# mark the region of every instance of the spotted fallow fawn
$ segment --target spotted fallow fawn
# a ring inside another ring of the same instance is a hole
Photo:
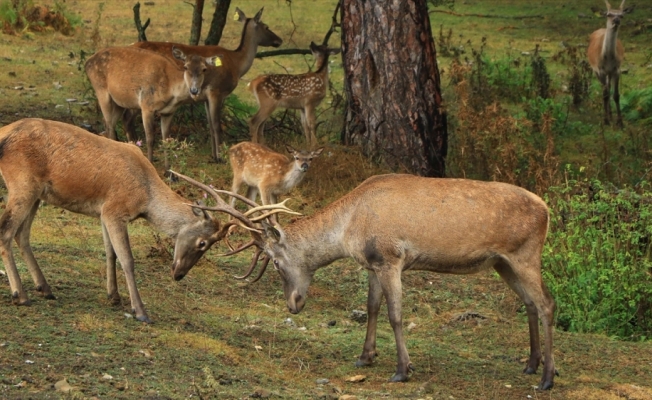
[[[251,119],[249,123],[251,137],[253,142],[258,143],[263,142],[264,123],[274,110],[279,107],[301,110],[301,120],[307,142],[312,148],[317,144],[315,129],[315,108],[324,99],[328,85],[328,61],[329,55],[339,54],[340,49],[331,49],[324,45],[317,45],[311,41],[310,48],[316,61],[316,71],[298,75],[282,74],[262,75],[251,81],[248,87],[255,96],[259,105],[259,110]]]
[[[248,186],[247,197],[255,202],[257,193],[260,192],[262,205],[277,204],[277,196],[287,193],[303,179],[313,159],[321,154],[323,147],[313,151],[296,150],[290,146],[286,146],[287,151],[293,156],[289,161],[286,156],[276,152],[263,145],[250,142],[242,142],[230,147],[229,155],[233,176],[232,192],[237,193],[243,183]],[[235,205],[235,198],[231,199],[231,206]]]

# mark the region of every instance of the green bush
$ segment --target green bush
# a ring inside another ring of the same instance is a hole
[[[589,332],[602,333],[623,339],[644,340],[652,335],[652,263],[650,259],[652,247],[652,192],[646,182],[635,189],[615,189],[596,180],[583,182],[571,180],[561,187],[552,188],[548,196],[552,214],[549,237],[544,253],[544,277],[557,303],[557,325],[563,329],[575,332]]]
[[[622,95],[621,100],[622,111],[624,119],[631,122],[640,121],[647,125],[652,125],[652,88],[646,88],[644,89],[630,90]]]

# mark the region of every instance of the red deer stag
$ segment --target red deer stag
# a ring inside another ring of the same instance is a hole
[[[613,85],[613,98],[616,106],[618,127],[622,128],[623,124],[621,114],[619,89],[620,69],[624,56],[624,49],[621,41],[617,39],[618,31],[622,17],[634,9],[631,7],[623,10],[625,0],[623,0],[619,9],[612,9],[610,3],[606,1],[607,10],[604,15],[607,17],[607,27],[594,31],[591,35],[587,53],[589,62],[596,76],[602,85],[603,92],[604,114],[604,123],[609,126],[611,117],[610,94],[610,89]]]
[[[187,200],[178,195],[164,183],[153,166],[135,145],[122,143],[92,134],[80,128],[59,122],[36,119],[25,119],[0,128],[0,172],[9,191],[5,209],[0,219],[0,250],[10,284],[13,302],[18,305],[30,305],[28,296],[22,285],[16,266],[11,245],[15,239],[39,293],[50,300],[55,298],[35,259],[29,242],[31,225],[41,201],[78,213],[100,218],[106,254],[108,298],[115,304],[121,303],[116,278],[116,256],[124,270],[132,307],[139,321],[150,322],[138,292],[134,275],[134,260],[129,242],[127,223],[138,218],[145,218],[156,228],[176,239],[172,268],[173,279],[180,280],[213,244],[224,237],[232,223],[226,223],[221,227],[218,221],[201,209],[192,207]]]
[[[264,251],[267,256],[256,281],[262,274],[270,258],[281,278],[289,312],[298,314],[305,305],[308,287],[316,270],[342,258],[352,257],[368,270],[369,279],[367,336],[357,366],[371,365],[376,355],[376,326],[382,298],[386,298],[390,323],[394,331],[398,357],[397,369],[390,381],[406,381],[412,367],[403,335],[401,310],[402,294],[401,273],[410,269],[456,274],[472,274],[492,267],[526,304],[530,336],[530,357],[523,372],[534,375],[542,359],[538,322],[539,317],[543,325],[545,352],[543,372],[539,388],[552,389],[555,370],[553,355],[553,317],[555,304],[541,277],[541,257],[549,222],[548,208],[542,199],[530,192],[510,184],[459,179],[426,178],[409,175],[382,175],[369,178],[351,192],[310,217],[300,219],[284,228],[268,227],[264,234],[251,231],[254,237],[251,242],[228,254],[233,254],[253,245],[259,248],[249,269],[241,279],[251,275],[260,252]],[[218,195],[204,185],[197,185],[213,195]]]
[[[240,44],[236,50],[228,50],[218,46],[194,46],[165,42],[136,42],[132,46],[156,52],[169,57],[173,46],[178,48],[187,54],[196,54],[205,57],[218,56],[217,62],[219,74],[205,83],[206,89],[198,99],[207,101],[207,113],[211,136],[212,158],[220,163],[219,144],[219,139],[221,132],[221,112],[225,98],[234,91],[240,78],[251,68],[257,52],[258,46],[264,46],[279,47],[282,43],[282,39],[272,32],[266,24],[260,21],[264,9],[262,7],[253,18],[248,18],[240,9],[236,8],[236,16],[237,20],[244,23]]]
[[[105,120],[106,136],[116,140],[115,126],[122,115],[126,131],[131,117],[130,109],[141,109],[146,139],[148,160],[152,161],[153,157],[155,114],[160,114],[162,138],[166,140],[175,110],[186,100],[195,99],[201,94],[204,80],[212,81],[219,73],[213,65],[216,57],[205,58],[187,53],[174,47],[170,49],[170,54],[183,62],[182,68],[168,58],[152,52],[132,47],[114,47],[101,50],[88,59],[85,65],[85,70],[94,89]]]
[[[314,151],[296,150],[290,146],[286,146],[287,151],[292,155],[292,160],[288,160],[287,157],[270,149],[263,145],[250,142],[241,142],[229,148],[229,155],[233,176],[232,192],[237,193],[243,183],[248,186],[247,197],[254,201],[259,191],[262,205],[277,204],[277,196],[287,193],[303,179],[313,159],[321,154],[323,147]],[[235,204],[236,198],[232,196],[231,207]]]
[[[274,110],[279,107],[301,110],[301,121],[307,143],[313,148],[317,143],[315,127],[315,109],[325,97],[328,86],[328,61],[329,55],[339,54],[340,49],[330,49],[325,46],[311,42],[310,49],[316,61],[316,71],[297,75],[282,74],[262,75],[249,82],[248,89],[253,92],[259,105],[259,110],[251,119],[249,123],[251,137],[253,142],[263,142],[264,123]]]

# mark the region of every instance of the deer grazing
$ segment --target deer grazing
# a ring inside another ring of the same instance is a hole
[[[183,62],[182,68],[167,57],[148,51],[131,47],[114,47],[101,50],[88,59],[85,65],[85,70],[94,89],[104,117],[107,138],[116,139],[115,127],[121,116],[126,130],[132,117],[131,109],[141,109],[146,139],[148,160],[153,161],[154,131],[155,114],[160,114],[162,137],[167,138],[174,111],[185,101],[198,98],[201,93],[204,80],[212,81],[219,74],[214,65],[215,57],[206,58],[194,55],[187,56],[185,52],[173,46],[170,50],[170,54]]]
[[[229,157],[233,174],[232,192],[236,194],[244,182],[248,187],[247,197],[255,202],[258,191],[260,194],[262,205],[277,204],[277,196],[287,193],[303,179],[313,159],[321,154],[323,147],[313,151],[295,150],[290,146],[286,146],[287,151],[292,155],[292,159],[288,161],[287,157],[270,149],[263,145],[250,142],[241,142],[229,148]],[[236,198],[232,196],[231,207],[235,204]]]
[[[284,228],[268,227],[264,231],[252,229],[253,223],[246,227],[252,232],[253,240],[228,254],[234,254],[254,245],[258,247],[250,268],[242,278],[250,276],[261,253],[267,253],[262,268],[254,282],[262,275],[270,259],[281,278],[288,309],[293,314],[299,313],[305,305],[308,287],[316,270],[342,258],[352,258],[367,269],[369,278],[367,335],[357,366],[371,365],[376,355],[376,326],[382,298],[387,300],[389,319],[394,332],[398,356],[397,370],[390,381],[406,381],[412,367],[403,335],[401,310],[402,304],[402,272],[409,269],[455,274],[472,274],[492,267],[519,296],[526,306],[530,336],[530,357],[523,372],[534,375],[542,359],[538,323],[540,317],[543,327],[545,346],[545,362],[539,389],[552,389],[555,372],[553,356],[553,317],[555,304],[541,277],[541,257],[549,222],[548,208],[542,199],[530,192],[510,184],[459,179],[426,178],[409,175],[382,175],[369,178],[352,191],[310,217],[300,219]],[[188,180],[215,196],[220,197],[211,188]]]
[[[339,54],[340,49],[330,49],[323,45],[317,45],[311,41],[310,48],[316,61],[316,71],[297,75],[281,74],[263,75],[256,78],[249,83],[248,88],[255,96],[259,106],[259,110],[251,119],[249,124],[252,141],[258,143],[263,141],[264,123],[274,110],[279,107],[301,110],[301,121],[307,143],[312,147],[316,147],[315,109],[325,97],[328,86],[328,61],[329,55]]]
[[[64,123],[39,119],[24,119],[0,128],[0,170],[8,190],[6,207],[0,219],[0,250],[10,284],[13,302],[18,305],[30,305],[28,296],[21,283],[12,251],[12,239],[16,241],[39,293],[48,299],[54,299],[52,292],[34,257],[30,244],[30,228],[41,201],[77,213],[100,218],[106,254],[108,298],[115,304],[121,303],[116,278],[116,256],[124,270],[132,307],[139,321],[150,322],[137,289],[134,274],[134,260],[129,242],[127,223],[138,218],[144,218],[159,230],[176,239],[171,273],[176,280],[182,279],[206,251],[217,241],[223,238],[233,223],[220,224],[218,220],[199,208],[195,208],[165,184],[153,166],[135,145],[117,142]]]
[[[594,31],[591,35],[587,53],[589,62],[596,76],[602,85],[603,92],[604,114],[604,124],[609,126],[611,117],[610,94],[611,85],[613,88],[613,98],[616,106],[618,127],[622,128],[623,124],[621,114],[619,89],[620,69],[624,56],[624,49],[621,41],[617,38],[618,32],[622,17],[633,10],[633,7],[623,8],[625,0],[622,1],[619,9],[612,9],[610,3],[605,0],[607,10],[604,14],[607,18],[607,27]]]
[[[221,112],[225,98],[234,91],[241,77],[251,68],[257,52],[258,46],[264,46],[279,47],[282,43],[282,39],[272,32],[266,24],[261,21],[263,10],[262,7],[253,18],[248,18],[240,9],[236,8],[236,19],[244,24],[240,44],[236,50],[228,50],[218,46],[194,46],[165,42],[136,42],[132,46],[156,52],[170,58],[172,46],[178,48],[187,54],[195,54],[205,57],[212,57],[217,56],[216,62],[220,73],[211,79],[206,79],[206,89],[197,100],[207,101],[207,113],[211,136],[212,158],[220,163],[221,159],[219,152],[219,140],[221,133]]]

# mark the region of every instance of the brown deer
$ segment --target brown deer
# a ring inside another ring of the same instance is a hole
[[[219,73],[214,66],[216,57],[186,56],[186,52],[174,47],[170,49],[170,54],[183,62],[182,68],[168,58],[153,52],[131,47],[114,47],[101,50],[89,58],[85,65],[85,70],[94,89],[104,117],[107,138],[116,139],[115,127],[119,118],[122,117],[126,131],[132,116],[128,110],[141,109],[146,139],[148,160],[153,161],[154,131],[155,114],[160,114],[162,138],[166,140],[175,110],[185,101],[198,98],[201,93],[204,80],[212,81]]]
[[[610,3],[605,1],[608,10],[603,14],[607,17],[607,27],[594,31],[591,35],[587,53],[589,62],[596,76],[602,85],[603,92],[604,114],[604,123],[609,126],[611,117],[610,94],[610,89],[613,85],[613,98],[616,106],[618,127],[622,128],[623,125],[619,100],[620,100],[619,89],[620,69],[624,56],[624,49],[621,41],[617,39],[618,31],[622,17],[633,10],[633,7],[622,9],[626,0],[623,0],[619,9],[612,9]]]
[[[218,46],[193,46],[175,43],[163,42],[136,42],[132,46],[156,52],[170,58],[170,53],[173,46],[178,48],[187,54],[195,54],[205,57],[218,56],[217,60],[218,69],[220,73],[211,79],[207,79],[205,84],[206,90],[202,92],[198,100],[207,101],[207,112],[209,125],[211,133],[212,158],[220,163],[219,140],[221,133],[221,112],[225,98],[234,91],[241,77],[251,68],[257,52],[258,46],[264,46],[279,47],[282,43],[282,39],[272,32],[266,24],[261,21],[263,10],[262,7],[253,18],[248,18],[240,9],[236,8],[237,20],[244,23],[240,44],[236,50],[228,50]]]
[[[552,389],[555,372],[553,353],[553,317],[555,304],[541,277],[541,257],[549,222],[548,208],[542,199],[527,190],[506,183],[453,179],[428,178],[396,174],[370,177],[351,192],[310,217],[300,219],[284,228],[268,227],[263,234],[248,226],[254,237],[252,241],[228,254],[234,254],[255,244],[259,248],[249,269],[242,279],[251,274],[260,253],[264,251],[268,255],[256,280],[261,276],[270,258],[281,278],[289,312],[298,314],[305,305],[308,287],[316,270],[342,258],[352,258],[367,269],[369,277],[367,336],[357,366],[371,365],[376,355],[376,326],[382,298],[387,300],[389,319],[394,332],[398,356],[397,370],[390,381],[406,381],[412,367],[403,335],[401,310],[402,302],[401,272],[410,269],[455,274],[469,274],[493,268],[525,303],[530,334],[530,357],[523,372],[534,375],[542,359],[538,323],[540,317],[543,327],[545,346],[545,362],[539,389]],[[190,181],[218,198],[214,190]]]
[[[328,86],[328,61],[329,55],[339,54],[340,49],[330,49],[323,45],[317,45],[311,41],[310,48],[316,61],[316,71],[297,75],[281,74],[263,75],[256,78],[249,83],[248,88],[254,94],[259,105],[259,110],[251,119],[249,123],[251,137],[253,142],[263,142],[264,123],[274,110],[279,107],[301,110],[301,121],[307,143],[313,148],[317,143],[315,127],[315,109],[325,97]]]
[[[10,284],[13,302],[18,305],[30,305],[28,296],[21,283],[10,243],[15,239],[39,293],[49,300],[55,298],[35,259],[29,242],[32,223],[41,201],[78,213],[100,218],[106,254],[108,298],[115,304],[121,303],[116,278],[116,256],[124,270],[132,307],[139,321],[150,322],[138,292],[134,275],[134,260],[129,241],[127,224],[138,218],[144,218],[161,231],[176,239],[171,273],[176,280],[182,279],[206,251],[217,241],[223,238],[232,223],[227,223],[220,227],[220,222],[201,209],[191,207],[188,201],[177,194],[164,183],[153,166],[135,145],[117,142],[64,123],[39,119],[24,119],[0,128],[0,170],[8,190],[6,206],[0,220],[0,250]]]
[[[229,148],[229,157],[233,174],[232,192],[237,193],[243,183],[248,186],[247,197],[255,202],[258,191],[260,194],[262,205],[277,204],[277,196],[287,193],[303,179],[313,159],[321,154],[323,147],[313,151],[296,150],[290,146],[286,146],[287,151],[293,156],[290,161],[286,156],[276,152],[260,144],[249,142],[241,142]],[[234,206],[236,198],[232,197],[231,206]]]

